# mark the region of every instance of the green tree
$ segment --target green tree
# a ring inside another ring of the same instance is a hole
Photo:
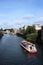
[[[31,42],[36,43],[37,37],[38,34],[36,33],[30,33],[32,34],[27,34],[26,37],[27,40]]]
[[[34,33],[36,32],[35,28],[32,26],[28,26],[25,32],[25,34],[29,34]]]

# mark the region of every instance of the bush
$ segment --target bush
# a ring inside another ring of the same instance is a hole
[[[33,43],[36,43],[37,35],[37,33],[33,33],[31,34],[27,34],[26,37],[27,40]]]

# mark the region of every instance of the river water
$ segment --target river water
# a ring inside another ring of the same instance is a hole
[[[36,44],[37,50],[38,50],[37,54],[32,55],[27,52],[20,46],[21,42],[23,39],[23,38],[11,35],[6,34],[6,35],[3,36],[1,40],[0,38],[0,65],[43,65],[43,52],[41,48]]]

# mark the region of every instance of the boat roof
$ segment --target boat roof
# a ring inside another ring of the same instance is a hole
[[[34,46],[35,44],[32,43],[25,40],[23,40],[22,43],[25,44]]]

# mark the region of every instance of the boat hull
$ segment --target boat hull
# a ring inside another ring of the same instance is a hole
[[[21,47],[31,54],[36,54],[38,52],[36,51],[30,51],[27,49],[26,48],[26,47],[21,44],[20,45]]]

